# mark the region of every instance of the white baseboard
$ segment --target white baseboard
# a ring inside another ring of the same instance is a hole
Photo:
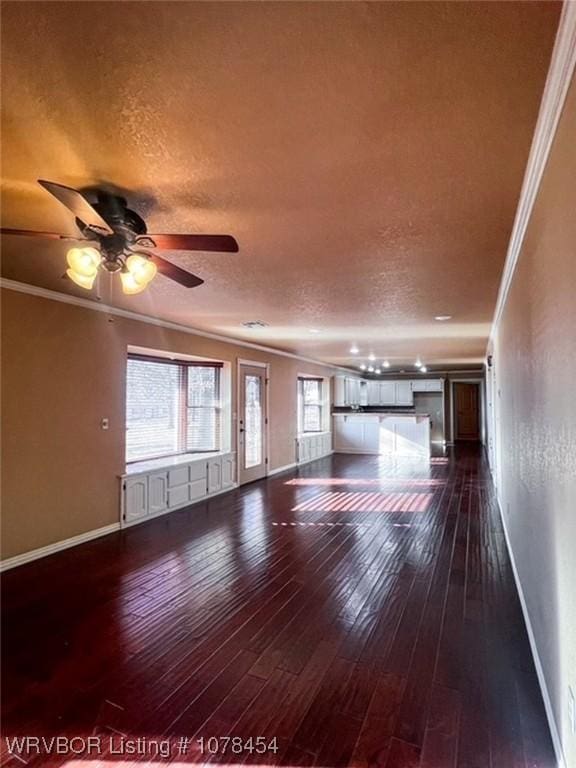
[[[296,461],[292,463],[268,471],[267,477],[273,476],[289,470],[294,469],[297,465]]]
[[[4,560],[0,561],[0,572],[4,571],[47,556],[109,534],[120,530],[120,523],[113,523],[113,524],[97,529],[33,550],[26,552]]]
[[[557,768],[568,768],[564,756],[560,735],[557,726],[542,664],[540,658],[522,586],[516,564],[500,501],[496,497],[496,501],[501,519],[516,586],[520,601],[527,632],[544,704],[557,762]]]

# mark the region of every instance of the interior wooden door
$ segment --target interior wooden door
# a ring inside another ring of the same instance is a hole
[[[241,364],[239,368],[240,391],[239,406],[239,484],[250,482],[265,477],[267,473],[267,449],[266,438],[267,408],[266,385],[267,374],[265,368]]]
[[[458,382],[454,383],[455,417],[455,439],[477,441],[480,437],[479,393],[479,387],[477,383]]]

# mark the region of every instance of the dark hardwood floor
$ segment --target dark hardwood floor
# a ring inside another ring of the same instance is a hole
[[[405,768],[551,768],[555,763],[534,667],[486,465],[478,449],[469,445],[428,461],[387,461],[374,457],[337,455],[125,531],[8,572],[3,577],[3,737],[30,735],[100,736],[103,753],[73,755],[27,749],[13,757],[2,739],[2,763],[9,766],[110,762],[159,764],[193,762]],[[195,738],[228,736],[277,738],[278,753],[206,755]],[[116,754],[114,744],[126,745],[122,737],[170,740],[170,757]],[[178,754],[181,736],[191,737],[184,754]]]

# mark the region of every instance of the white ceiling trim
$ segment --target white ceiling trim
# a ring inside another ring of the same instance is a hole
[[[0,287],[10,290],[55,301],[144,323],[192,335],[210,339],[224,343],[257,350],[273,355],[285,357],[309,363],[349,374],[354,372],[347,368],[270,347],[196,329],[176,323],[171,322],[101,303],[97,303],[83,298],[54,291],[41,287],[4,278],[0,278]]]
[[[362,373],[353,369],[336,365],[316,359],[298,355],[263,345],[236,339],[232,337],[216,334],[119,308],[109,305],[95,302],[79,297],[54,291],[41,287],[4,278],[0,278],[0,288],[30,295],[124,318],[193,335],[211,339],[221,342],[247,348],[259,350],[270,354],[289,358],[320,366],[360,378]],[[443,374],[450,375],[465,373],[469,374],[478,369],[483,370],[482,364],[475,363],[471,368],[448,370],[437,370],[429,371],[431,376]],[[400,377],[409,378],[411,374],[391,371],[380,378]]]
[[[576,3],[572,0],[564,0],[558,29],[530,152],[501,281],[490,336],[490,340],[494,337],[504,309],[529,222],[566,98],[576,65]]]

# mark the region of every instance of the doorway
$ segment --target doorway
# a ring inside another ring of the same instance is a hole
[[[453,386],[454,404],[454,436],[455,440],[479,441],[480,437],[480,392],[478,383],[462,382],[454,382]]]
[[[238,442],[239,464],[239,483],[243,484],[266,477],[267,472],[267,396],[266,392],[267,380],[267,367],[244,363],[239,363],[239,428]]]

